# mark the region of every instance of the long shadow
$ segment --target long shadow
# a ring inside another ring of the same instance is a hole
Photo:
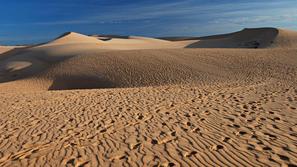
[[[77,76],[60,76],[55,79],[54,80],[52,84],[48,90],[64,90],[83,89],[90,89],[115,88],[114,84],[111,82],[104,79],[93,76],[87,76],[79,75]]]
[[[279,29],[271,28],[267,27],[269,28],[252,28],[250,29],[246,28],[240,31],[232,33],[226,34],[222,34],[216,35],[197,38],[197,39],[201,40],[199,41],[186,46],[186,48],[248,48],[253,49],[261,48],[265,48],[271,46],[279,33]],[[238,44],[227,45],[223,42],[230,42],[234,40],[237,40],[241,42],[236,43]],[[225,40],[220,43],[215,40]],[[265,35],[269,34],[269,36],[263,36],[263,34]]]
[[[10,58],[15,55],[19,55],[17,54],[22,53],[27,52],[25,51],[33,46],[26,46],[28,47],[15,48],[1,54],[0,55],[0,61],[2,61],[8,58]]]
[[[0,64],[5,61],[10,59],[14,61],[27,61],[32,63],[32,65],[23,69],[14,71],[6,70],[4,70],[0,71],[0,83],[10,82],[13,81],[25,78],[28,78],[41,73],[52,66],[65,60],[73,57],[74,56],[52,57],[48,56],[48,54],[42,51],[35,51],[27,50],[35,46],[30,46],[21,48],[15,48],[11,50],[4,53],[0,54]]]

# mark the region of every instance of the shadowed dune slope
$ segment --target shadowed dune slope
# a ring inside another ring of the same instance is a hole
[[[277,36],[278,34],[278,29],[272,28],[258,28],[256,29],[245,29],[241,31],[235,33],[224,35],[213,36],[201,38],[197,43],[190,44],[188,47],[193,48],[264,48],[269,47]]]
[[[296,50],[292,49],[284,51],[267,49],[259,50],[221,49],[163,49],[161,50],[154,50],[116,51],[101,52],[83,55],[75,56],[53,64],[41,72],[34,74],[29,77],[11,82],[0,84],[1,90],[20,90],[24,91],[23,85],[34,85],[33,90],[55,90],[74,89],[97,88],[134,87],[153,86],[172,84],[213,84],[219,82],[233,82],[244,83],[270,80],[272,79],[293,81],[297,70],[297,63]]]
[[[273,47],[280,48],[289,48],[296,47],[297,36],[297,32],[288,30],[272,28],[246,28],[241,31],[227,34],[216,35],[203,37],[177,37],[161,38],[167,40],[179,42],[192,41],[198,40],[195,42],[189,43],[188,48],[269,48]]]

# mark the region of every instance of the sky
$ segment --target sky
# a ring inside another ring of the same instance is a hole
[[[175,36],[200,36],[238,31],[244,28],[263,27],[276,27],[297,30],[297,0],[1,0],[0,11],[0,45],[25,44],[33,44],[48,41],[66,32],[73,31],[89,35],[90,34],[134,35],[154,37]]]

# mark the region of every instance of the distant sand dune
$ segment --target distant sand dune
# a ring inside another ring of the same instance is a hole
[[[68,32],[60,36],[54,40],[47,43],[46,45],[58,45],[77,43],[87,43],[100,44],[101,42],[100,40],[93,37],[91,37],[77,33],[73,32]]]
[[[295,31],[280,29],[279,28],[279,33],[275,40],[274,39],[274,44],[273,42],[272,47],[277,48],[297,48],[297,32]]]
[[[131,37],[127,39],[116,38],[106,41],[72,32],[64,34],[56,39],[47,43],[2,54],[2,60],[0,64],[0,87],[3,90],[24,90],[16,86],[9,88],[13,83],[4,83],[8,81],[22,82],[29,82],[25,85],[36,85],[33,90],[52,90],[98,88],[156,86],[170,84],[205,84],[215,82],[225,82],[243,80],[243,82],[252,82],[261,76],[262,80],[274,77],[280,79],[283,77],[283,73],[289,70],[295,70],[296,63],[296,59],[292,57],[296,51],[294,47],[296,43],[297,33],[293,31],[281,30],[270,28],[263,28],[261,29],[248,29],[227,35],[223,35],[208,37],[203,37],[200,41],[190,40],[172,42],[164,40],[140,37]],[[249,47],[253,45],[251,41],[259,41],[259,48],[271,48],[260,50],[239,50],[235,49],[231,50],[213,49],[182,49],[185,47]],[[278,48],[292,48],[285,52]],[[241,42],[249,45],[239,45]],[[116,51],[118,50],[129,50],[127,51]],[[287,65],[292,63],[292,67]],[[272,66],[276,70],[271,70]],[[277,64],[274,60],[278,60]]]
[[[265,48],[270,46],[278,35],[278,29],[272,28],[262,28],[260,29],[245,29],[239,32],[234,33],[226,35],[211,36],[209,37],[201,38],[201,40],[186,47],[193,48]]]
[[[216,35],[203,37],[174,37],[162,38],[164,39],[177,42],[187,42],[191,41],[187,47],[192,48],[268,48],[272,47],[277,48],[291,48],[295,47],[296,49],[297,32],[288,30],[272,28],[248,28],[241,31],[236,32],[227,34]]]

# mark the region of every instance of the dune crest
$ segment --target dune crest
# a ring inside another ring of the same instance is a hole
[[[241,31],[233,33],[227,34],[219,35],[204,37],[200,37],[198,42],[189,45],[188,47],[191,48],[266,48],[270,46],[278,35],[278,29],[274,28],[262,28],[248,29],[246,28]]]
[[[102,42],[102,41],[94,37],[92,37],[81,34],[74,32],[69,32],[65,33],[54,40],[47,43],[46,45],[60,45],[67,44],[82,43],[82,44],[86,43],[90,43],[101,44]]]
[[[189,44],[185,47],[190,48],[291,48],[296,47],[297,39],[296,31],[282,29],[272,28],[246,28],[237,32],[225,34],[216,35],[201,37],[176,37],[160,38],[163,39],[173,41],[180,43]]]

